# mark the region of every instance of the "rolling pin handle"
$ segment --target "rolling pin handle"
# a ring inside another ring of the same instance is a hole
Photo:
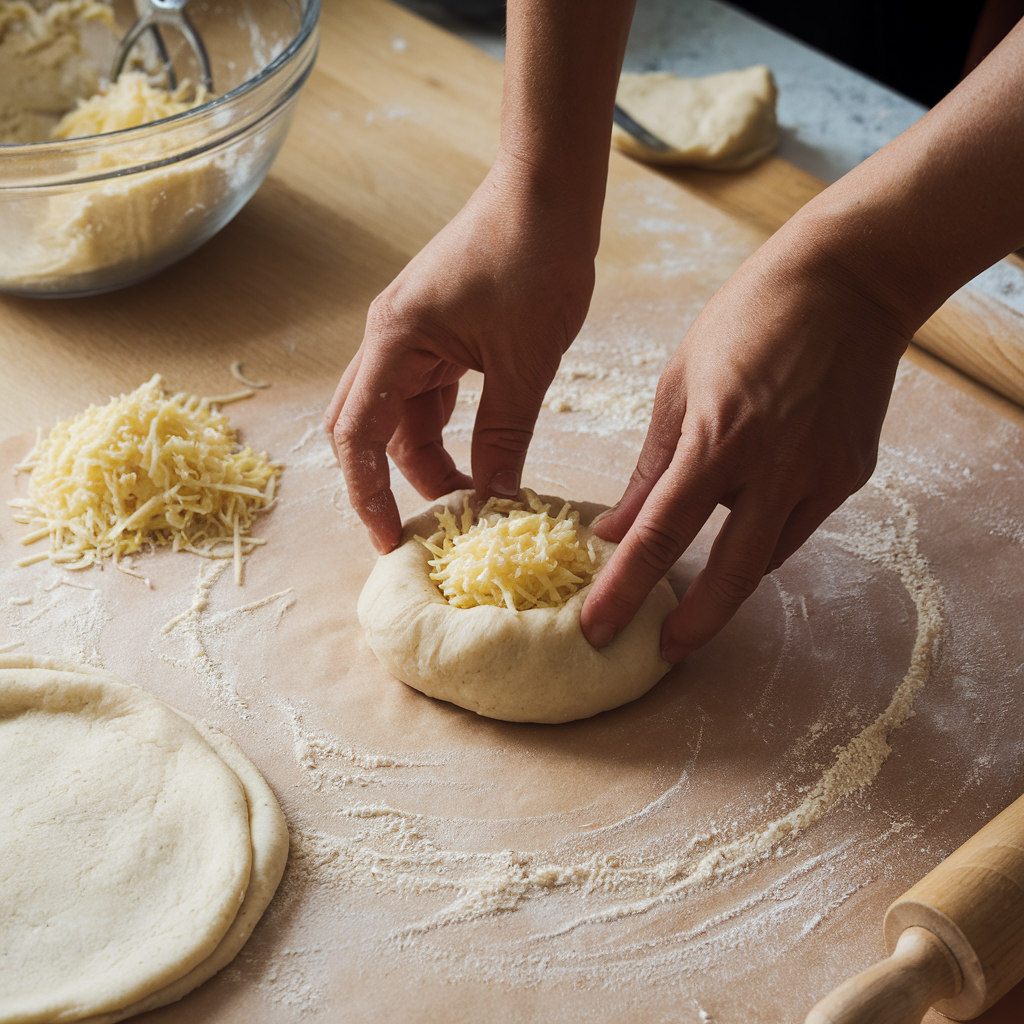
[[[805,1024],[918,1024],[935,1001],[956,997],[963,983],[962,975],[955,959],[943,942],[925,928],[910,927],[902,933],[890,957],[845,982],[817,1004],[807,1016]]]

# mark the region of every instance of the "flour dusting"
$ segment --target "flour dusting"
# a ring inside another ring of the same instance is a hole
[[[248,617],[261,610],[265,612],[263,624],[273,630],[281,621],[286,611],[295,605],[294,588],[290,587],[244,604],[213,613],[209,609],[212,593],[230,563],[226,561],[212,561],[201,566],[197,575],[194,592],[189,606],[166,622],[158,631],[158,636],[172,643],[187,645],[187,651],[176,654],[160,651],[159,658],[200,681],[210,696],[220,703],[231,708],[243,718],[249,717],[249,702],[239,691],[239,667],[219,651],[238,628],[238,616]],[[267,633],[261,629],[253,639],[251,650],[254,655],[260,642],[266,643]]]
[[[294,893],[318,893],[325,905],[365,895],[398,902],[397,921],[377,940],[444,964],[453,977],[483,976],[532,984],[559,976],[587,979],[635,978],[641,967],[653,978],[691,970],[725,941],[738,948],[773,928],[791,928],[794,942],[810,935],[871,880],[863,865],[849,861],[851,841],[778,871],[795,852],[799,838],[850,797],[868,790],[891,751],[891,735],[912,717],[914,698],[927,681],[943,626],[944,592],[917,544],[917,511],[898,489],[894,471],[884,462],[871,482],[874,495],[886,500],[892,513],[880,524],[875,516],[853,512],[845,518],[851,529],[826,535],[836,547],[894,575],[913,602],[917,620],[909,665],[886,707],[849,740],[834,747],[830,761],[787,811],[744,830],[737,821],[693,833],[661,858],[638,855],[614,841],[667,811],[689,783],[685,775],[641,810],[593,831],[568,831],[553,850],[478,849],[458,844],[460,823],[404,809],[385,800],[344,803],[333,811],[338,830],[297,822],[292,832],[291,876]],[[562,946],[572,936],[600,925],[624,929],[631,918],[652,914],[699,891],[705,896],[730,886],[751,887],[751,869],[764,864],[769,882],[727,902],[725,910],[696,921],[686,933],[640,951],[628,940],[600,941],[601,953]],[[290,709],[295,755],[309,786],[318,790],[388,782],[387,769],[408,763],[383,752],[360,751],[323,731],[309,731],[294,708]],[[459,968],[431,937],[441,931],[475,928],[488,921],[513,918],[530,905],[528,931],[513,927],[501,948],[479,947]],[[820,721],[810,724],[806,745],[819,741],[833,727]],[[792,613],[806,621],[806,604],[791,600]],[[403,920],[398,910],[407,902],[413,915]],[[847,885],[836,885],[836,868],[847,876]],[[794,920],[798,905],[814,909]],[[416,916],[412,908],[425,905],[434,907]],[[546,957],[536,957],[537,948],[550,948]]]
[[[544,399],[544,406],[558,413],[575,412],[595,418],[590,431],[599,435],[606,435],[622,430],[646,431],[652,415],[658,378],[658,373],[644,373],[565,360],[557,373]]]
[[[541,1006],[551,1022],[701,1024],[794,1019],[874,950],[868,927],[892,889],[947,854],[972,797],[993,798],[1016,748],[1011,725],[1013,643],[992,647],[1008,629],[989,593],[978,601],[956,574],[957,561],[989,542],[984,564],[1005,592],[1018,576],[1022,523],[1017,507],[986,498],[985,474],[1024,474],[1016,449],[996,432],[981,465],[915,439],[887,446],[871,483],[833,516],[800,556],[765,581],[721,641],[707,647],[642,701],[590,722],[547,728],[486,722],[408,692],[373,665],[348,604],[371,557],[312,403],[306,395],[274,416],[270,447],[286,454],[289,472],[268,529],[273,552],[242,596],[221,575],[227,564],[146,560],[156,592],[108,571],[80,584],[73,575],[43,567],[1,573],[0,646],[65,657],[117,671],[225,729],[265,771],[290,820],[291,858],[281,890],[239,957],[217,977],[218,997],[268,1007],[276,1020],[387,1020],[424,992],[422,1018],[465,1024],[483,1006],[496,1024],[511,1024]],[[643,316],[625,308],[583,337],[550,390],[527,470],[545,489],[615,500],[638,453],[656,374],[669,354],[668,331],[643,334]],[[464,466],[478,392],[465,388],[445,435]],[[976,514],[983,526],[951,554],[935,502],[958,502],[963,521]],[[713,523],[676,570],[679,584],[701,567]],[[889,755],[920,774],[899,785]],[[403,511],[420,500],[394,476]],[[821,957],[841,939],[851,959]],[[930,772],[935,738],[948,745]],[[630,341],[614,362],[607,356],[624,337]]]
[[[314,729],[305,725],[302,714],[293,702],[286,702],[282,709],[290,727],[295,759],[313,789],[341,788],[351,784],[364,785],[380,781],[380,776],[373,772],[382,768],[394,768],[420,766],[428,762],[416,762],[389,755],[372,754],[345,743],[323,730]]]

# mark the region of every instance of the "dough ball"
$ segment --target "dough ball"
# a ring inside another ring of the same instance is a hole
[[[430,577],[432,555],[416,537],[430,538],[439,533],[436,513],[447,507],[458,518],[469,492],[459,491],[405,523],[401,546],[378,559],[359,597],[358,614],[371,648],[388,671],[417,690],[491,718],[519,722],[558,723],[589,717],[636,699],[648,691],[671,667],[660,655],[660,635],[663,621],[677,603],[668,581],[660,580],[629,626],[601,651],[590,647],[580,628],[580,613],[590,585],[584,586],[559,606],[518,611],[492,605],[461,608],[451,606]],[[596,537],[588,526],[605,507],[591,503],[572,503],[581,518],[577,531],[583,546],[592,540],[597,572],[606,563],[616,545]],[[558,497],[540,496],[556,512],[565,501]]]
[[[771,71],[765,66],[757,65],[746,69],[721,73],[698,78],[682,78],[669,73],[622,73],[617,92],[617,102],[640,124],[674,148],[669,152],[652,151],[616,125],[613,132],[613,143],[621,150],[644,161],[668,164],[684,164],[717,169],[738,169],[750,166],[770,153],[778,145],[779,135],[775,109],[777,90]]]
[[[141,689],[103,671],[40,658],[0,656],[0,760],[4,765],[4,785],[0,789],[0,952],[0,1020],[109,1023],[180,998],[234,957],[276,889],[288,853],[287,831],[276,800],[259,773],[228,738],[202,723],[194,724]]]

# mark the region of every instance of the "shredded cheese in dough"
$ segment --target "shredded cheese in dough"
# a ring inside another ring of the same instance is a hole
[[[528,506],[506,499],[490,499],[475,518],[467,497],[459,520],[447,509],[436,515],[442,531],[429,539],[417,538],[435,557],[428,561],[435,571],[429,574],[451,606],[462,608],[486,605],[503,606],[515,612],[532,608],[557,607],[593,579],[597,565],[592,541],[584,546],[578,536],[579,514],[566,502],[556,516],[551,517],[551,505],[543,504],[535,493],[524,488]]]
[[[147,546],[166,545],[210,558],[234,558],[236,582],[241,582],[241,559],[263,541],[248,536],[256,515],[271,505],[282,466],[238,443],[226,417],[211,406],[213,400],[180,393],[166,398],[159,374],[133,392],[57,424],[46,438],[41,438],[17,470],[31,472],[27,497],[8,502],[18,510],[14,520],[35,528],[21,540],[27,544],[49,537],[50,552],[21,559],[19,566],[46,559],[69,569],[82,569],[105,557],[116,561]]]
[[[122,73],[116,82],[105,84],[98,93],[85,99],[79,99],[75,108],[68,112],[52,130],[52,139],[66,139],[103,134],[140,126],[193,109],[205,102],[209,98],[202,84],[194,90],[187,79],[172,92],[151,85],[146,75],[137,71]]]

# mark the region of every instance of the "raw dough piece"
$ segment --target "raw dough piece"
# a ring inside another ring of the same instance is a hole
[[[276,889],[287,854],[287,829],[270,789],[232,741],[201,723],[194,725],[150,695],[106,672],[45,659],[10,656],[0,658],[0,759],[5,765],[4,787],[0,788],[0,867],[0,1021],[38,1022],[86,1019],[95,1024],[107,1024],[180,998],[226,964],[238,951]]]
[[[770,153],[778,144],[779,134],[775,110],[777,90],[771,71],[765,66],[759,65],[742,70],[726,72],[699,78],[681,78],[669,73],[621,74],[616,101],[639,123],[674,148],[669,153],[650,150],[616,125],[612,140],[618,148],[645,161],[668,164],[685,164],[718,169],[737,169],[749,166]]]
[[[119,38],[110,4],[93,0],[61,0],[45,5],[27,0],[0,0],[0,144],[40,142],[48,140],[52,129],[77,100],[94,94],[100,86],[99,68],[110,69]]]
[[[438,505],[406,522],[401,546],[378,559],[359,598],[358,614],[372,649],[385,667],[399,679],[422,692],[490,717],[510,721],[557,723],[588,717],[634,700],[649,690],[671,667],[660,655],[661,623],[677,603],[668,581],[660,580],[631,624],[610,644],[599,651],[591,647],[580,630],[579,617],[589,586],[580,589],[561,606],[514,611],[491,605],[457,609],[448,603],[429,576],[431,553],[415,538],[436,536]],[[617,546],[594,536],[588,525],[605,506],[588,503],[572,503],[580,515],[579,533],[583,544],[592,538],[598,571]],[[462,511],[464,490],[441,500],[456,516]],[[565,499],[543,495],[540,499],[558,509]]]
[[[110,2],[94,0],[30,0],[0,0],[0,144],[41,142],[123,130],[180,113],[206,101],[206,91],[183,82],[174,92],[152,86],[142,71],[126,70],[115,83],[108,83],[100,74],[109,70],[120,39]]]
[[[70,146],[62,175],[81,179],[77,186],[13,190],[0,211],[4,241],[0,249],[0,290],[65,293],[107,288],[111,280],[154,271],[199,246],[227,217],[221,213],[226,197],[241,194],[264,142],[262,135],[208,152],[200,143],[205,129],[198,124],[191,135],[181,123],[171,128],[101,146]],[[160,103],[158,92],[141,86],[142,76],[130,73],[101,97],[95,97],[102,81],[96,69],[109,70],[118,39],[110,5],[89,0],[58,0],[41,13],[28,0],[0,0],[0,144],[48,141],[58,124],[61,138],[91,130],[109,131],[191,107],[184,88]],[[93,97],[85,107],[74,109],[77,100]],[[109,106],[105,117],[96,117],[97,107]],[[194,102],[206,99],[201,89]]]
[[[216,152],[179,160],[173,147],[152,136],[139,142],[158,158],[163,147],[169,164],[152,170],[136,171],[123,144],[118,152],[118,160],[108,160],[105,153],[88,151],[77,159],[82,176],[95,172],[100,181],[74,190],[7,204],[4,227],[11,232],[0,252],[0,290],[47,289],[56,292],[101,288],[128,268],[150,266],[156,254],[177,253],[174,260],[190,252],[205,240],[196,226],[213,223],[225,196],[236,192],[251,174],[261,137]]]
[[[147,997],[118,1011],[85,1019],[81,1024],[112,1024],[143,1012],[177,1001],[210,978],[234,959],[246,941],[276,892],[286,866],[289,850],[289,835],[283,815],[272,791],[259,771],[229,737],[203,722],[193,720],[178,712],[182,717],[191,722],[211,747],[237,776],[247,798],[252,855],[249,883],[243,901],[231,926],[213,953],[181,978]]]

